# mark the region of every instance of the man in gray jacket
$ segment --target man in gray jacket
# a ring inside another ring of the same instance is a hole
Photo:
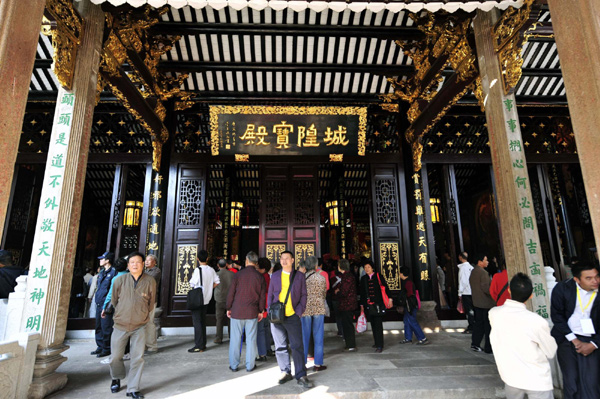
[[[226,319],[226,304],[228,292],[232,281],[235,275],[236,274],[228,270],[226,259],[220,259],[218,262],[219,271],[217,273],[221,283],[214,289],[214,297],[216,304],[216,335],[214,343],[219,344],[223,344],[223,329]]]
[[[473,259],[476,265],[471,273],[469,280],[472,292],[472,297],[475,317],[474,326],[472,337],[471,350],[481,353],[482,349],[480,346],[482,340],[485,335],[485,348],[482,350],[488,353],[492,353],[492,350],[489,336],[491,329],[489,318],[489,310],[496,305],[490,294],[490,288],[491,280],[489,275],[485,269],[488,265],[488,258],[483,254],[477,254]]]

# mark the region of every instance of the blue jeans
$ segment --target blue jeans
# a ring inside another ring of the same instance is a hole
[[[308,350],[311,333],[312,332],[314,343],[314,365],[323,365],[324,351],[324,315],[316,315],[314,316],[303,316],[301,319],[304,350],[304,361],[307,361]]]
[[[271,347],[271,338],[270,327],[268,319],[266,317],[258,323],[257,338],[258,356],[266,356],[268,351]]]
[[[410,313],[405,309],[403,321],[404,322],[405,340],[412,340],[413,332],[416,336],[417,340],[422,340],[426,338],[416,318],[416,314],[417,310],[413,309]]]
[[[231,369],[237,369],[240,363],[240,359],[241,353],[240,349],[241,345],[242,334],[245,329],[246,337],[246,369],[250,370],[254,368],[257,349],[256,350],[257,330],[257,319],[240,319],[230,318],[230,330],[229,362]]]

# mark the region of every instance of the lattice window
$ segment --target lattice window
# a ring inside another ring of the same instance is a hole
[[[180,195],[178,224],[181,225],[195,225],[193,226],[201,225],[201,213],[203,200],[202,196],[203,180],[197,179],[194,180],[190,179],[180,181]]]
[[[296,225],[313,225],[315,221],[314,202],[315,201],[314,194],[314,181],[310,180],[294,180],[294,221]]]
[[[376,211],[377,224],[397,224],[398,222],[397,194],[395,181],[392,179],[379,179],[375,181]]]
[[[266,225],[273,226],[282,226],[287,225],[287,212],[286,181],[280,180],[267,180],[265,192],[265,217]]]

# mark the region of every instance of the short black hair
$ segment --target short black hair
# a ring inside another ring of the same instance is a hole
[[[364,269],[364,266],[369,265],[370,265],[376,273],[378,270],[375,263],[370,259],[368,259],[364,261],[363,266]]]
[[[138,256],[142,258],[142,262],[146,261],[145,260],[145,255],[142,253],[138,251],[135,251],[131,253],[126,257],[128,262],[132,257]]]
[[[467,253],[463,251],[464,252],[459,253],[459,256],[466,260],[467,262],[468,260],[468,255]]]
[[[400,271],[401,274],[407,277],[410,275],[410,270],[408,266],[402,266],[399,271]]]
[[[197,256],[199,261],[205,263],[207,262],[209,256],[207,251],[203,249],[199,251]]]
[[[533,287],[531,279],[527,275],[523,273],[518,273],[514,275],[510,282],[510,289],[511,299],[523,303],[527,301],[530,298],[533,291]]]
[[[264,257],[262,257],[258,259],[258,265],[259,269],[264,270],[267,272],[271,269],[271,262],[268,258]]]
[[[288,250],[286,250],[280,253],[280,258],[283,254],[287,254],[286,253],[290,255],[293,259],[294,258],[294,254],[290,251]]]
[[[350,267],[349,261],[346,259],[341,259],[338,265],[339,269],[343,270],[344,272],[349,271]]]
[[[127,270],[128,262],[125,258],[118,258],[115,262],[114,267],[117,272],[121,272]]]
[[[475,264],[476,264],[480,261],[482,261],[485,259],[483,258],[489,257],[483,252],[477,252],[479,253],[475,253],[474,257],[472,259],[474,263]]]
[[[590,263],[578,263],[575,265],[573,265],[572,269],[573,277],[580,279],[583,271],[590,270],[598,269],[594,264]]]

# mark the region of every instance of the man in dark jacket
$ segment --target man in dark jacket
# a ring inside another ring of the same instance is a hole
[[[343,334],[345,342],[345,349],[349,351],[356,351],[356,344],[354,326],[353,322],[354,312],[358,308],[356,279],[350,270],[350,265],[347,259],[341,259],[338,265],[338,269],[342,276],[341,281],[335,292],[338,302],[338,314],[340,315],[342,322]]]
[[[9,294],[14,291],[15,286],[17,285],[16,280],[19,276],[23,274],[23,270],[19,267],[13,265],[11,252],[6,250],[0,250],[0,299],[4,299],[8,298]]]
[[[97,288],[95,296],[96,310],[96,314],[95,337],[97,345],[97,349],[90,354],[100,357],[104,357],[111,354],[110,342],[113,329],[113,325],[112,314],[106,314],[104,318],[101,317],[106,297],[110,289],[112,279],[116,276],[117,272],[112,266],[114,262],[114,253],[107,251],[99,257],[100,265],[103,268],[98,277],[97,282]]]
[[[285,310],[285,320],[280,324],[271,323],[271,329],[276,349],[276,358],[282,374],[279,380],[280,385],[296,377],[298,384],[310,389],[313,385],[306,377],[307,372],[304,361],[304,352],[301,321],[301,317],[306,307],[307,293],[304,273],[294,270],[294,261],[293,254],[289,251],[284,251],[280,256],[280,262],[283,269],[273,273],[268,292],[267,302],[268,306],[275,302],[286,303]],[[291,348],[294,364],[295,376],[291,376],[291,366],[289,354],[287,350],[288,342]],[[289,290],[291,290],[288,300],[285,302],[286,297]]]
[[[475,266],[471,273],[469,280],[472,292],[472,298],[475,315],[474,328],[472,337],[471,350],[481,353],[482,349],[480,346],[485,335],[485,346],[483,350],[486,353],[492,353],[492,350],[489,336],[491,329],[489,318],[489,310],[496,305],[490,294],[490,286],[491,284],[490,275],[484,270],[489,264],[487,256],[483,254],[476,254],[474,258]]]
[[[600,300],[598,296],[598,290],[600,278],[597,268],[592,264],[579,264],[572,269],[574,278],[560,282],[553,289],[551,299],[551,317],[554,325],[551,332],[558,345],[557,357],[563,374],[564,392],[564,399],[600,399],[600,386],[598,382],[600,374],[598,347],[600,346]]]

